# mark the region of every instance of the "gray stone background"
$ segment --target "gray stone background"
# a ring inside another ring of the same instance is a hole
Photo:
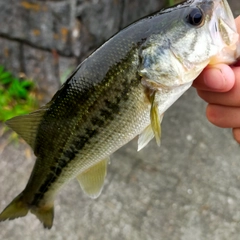
[[[81,61],[110,37],[125,26],[143,16],[159,9],[164,5],[164,1],[150,0],[146,1],[136,0],[58,0],[39,1],[18,0],[0,0],[0,63],[17,75],[22,74],[36,81],[39,87],[39,90],[43,93],[45,101],[50,99],[54,92],[59,88],[61,78],[65,80],[66,74],[74,70]]]
[[[76,180],[67,185],[56,198],[54,227],[50,230],[45,230],[36,218],[32,214],[20,219],[0,223],[0,239],[11,240],[19,239],[30,240],[46,239],[73,240],[85,239],[94,240],[143,240],[147,239],[186,240],[240,240],[240,148],[232,138],[230,129],[220,129],[208,123],[205,117],[205,104],[197,95],[194,89],[190,89],[166,114],[163,121],[162,145],[159,149],[153,141],[140,152],[136,152],[137,138],[112,155],[103,194],[96,200],[92,200],[83,195]],[[44,101],[48,100],[60,85],[60,80],[78,65],[81,60],[113,34],[129,23],[140,17],[157,10],[163,6],[165,2],[158,0],[62,0],[56,1],[0,0],[0,63],[17,75],[22,74],[34,79],[44,95]],[[25,187],[33,166],[34,157],[27,145],[22,142],[18,144],[9,144],[5,141],[8,136],[4,134],[0,139],[0,211]],[[240,0],[230,0],[230,4],[236,17],[240,13]]]

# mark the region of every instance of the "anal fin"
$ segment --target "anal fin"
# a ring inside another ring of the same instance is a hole
[[[98,163],[88,169],[82,173],[78,176],[77,175],[77,179],[83,191],[90,197],[94,199],[98,197],[101,193],[103,188],[104,182],[106,176],[107,170],[107,166],[110,159],[109,158],[104,159]]]

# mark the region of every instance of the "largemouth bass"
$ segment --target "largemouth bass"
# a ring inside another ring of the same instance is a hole
[[[160,146],[161,130],[161,121],[164,113],[191,85],[193,81],[207,65],[222,62],[230,64],[234,62],[239,54],[239,40],[233,16],[228,4],[225,0],[189,0],[173,7],[161,11],[140,20],[127,27],[111,38],[78,66],[76,70],[55,95],[50,102],[36,111],[27,115],[16,117],[7,121],[7,125],[17,132],[32,148],[37,158],[31,175],[26,187],[3,211],[0,215],[0,220],[12,219],[25,216],[30,211],[41,221],[46,228],[51,228],[53,223],[55,196],[64,185],[72,179],[77,178],[83,191],[92,198],[98,197],[101,193],[105,178],[110,155],[139,134],[138,150],[142,149],[154,137]]]

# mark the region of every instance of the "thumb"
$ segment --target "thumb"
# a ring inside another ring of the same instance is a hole
[[[211,91],[218,92],[226,92],[230,90],[234,85],[235,81],[235,76],[233,70],[228,65],[224,64],[218,64],[210,66],[209,66],[203,70],[203,71],[193,83],[193,87],[197,88],[199,90]]]

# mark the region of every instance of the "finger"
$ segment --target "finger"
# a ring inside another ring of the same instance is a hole
[[[215,65],[209,66],[206,68],[204,70],[196,80],[194,81],[193,86],[198,89],[201,90],[219,92],[225,92],[230,90],[233,86],[235,81],[235,77],[231,67],[225,64],[217,64]]]
[[[233,135],[235,140],[240,144],[240,128],[233,128]]]
[[[240,16],[238,16],[235,20],[236,25],[238,33],[240,34]],[[239,55],[238,60],[234,65],[236,66],[240,66],[240,59],[239,61],[240,56]]]
[[[231,90],[227,92],[221,93],[217,92],[213,92],[198,90],[198,94],[202,99],[211,104],[215,104],[227,106],[240,107],[240,68],[234,68],[234,71],[237,77],[236,80],[235,84]]]
[[[237,28],[238,33],[240,33],[240,16],[238,16],[235,20],[235,21]]]
[[[209,104],[207,107],[206,111],[206,115],[209,121],[215,125],[219,127],[226,128],[240,128],[240,108],[232,107],[227,107],[219,105]]]

